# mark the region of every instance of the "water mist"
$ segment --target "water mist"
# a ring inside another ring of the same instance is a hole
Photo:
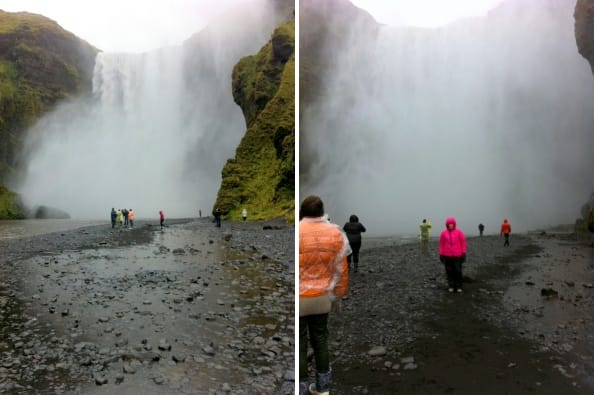
[[[303,115],[300,161],[307,164],[301,175],[300,195],[317,194],[322,197],[332,220],[341,224],[354,212],[373,234],[415,234],[422,219],[427,217],[434,225],[434,235],[443,228],[445,217],[455,216],[464,232],[476,235],[479,222],[486,224],[486,233],[497,233],[503,218],[509,218],[514,232],[563,223],[572,223],[593,191],[593,77],[588,62],[578,54],[574,36],[573,1],[532,0],[505,3],[485,17],[465,19],[437,29],[382,27],[374,38],[352,31],[345,48],[320,52],[332,54],[332,70],[320,98]]]
[[[232,156],[246,128],[241,109],[234,103],[231,90],[231,75],[233,67],[241,57],[253,54],[266,42],[279,20],[266,1],[255,1],[233,11],[217,20],[179,46],[164,48],[140,54],[114,53],[101,53],[97,56],[94,72],[92,97],[65,103],[44,117],[28,132],[24,160],[24,176],[13,188],[22,194],[28,207],[42,204],[60,208],[70,213],[73,218],[108,218],[111,208],[134,208],[137,218],[153,218],[163,209],[168,217],[197,216],[200,207],[204,216],[210,213],[221,179],[221,170],[226,160]]]

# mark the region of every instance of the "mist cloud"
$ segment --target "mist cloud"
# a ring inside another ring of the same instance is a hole
[[[308,169],[300,186],[302,197],[312,193],[321,195],[333,222],[343,223],[354,212],[374,234],[415,233],[422,218],[429,218],[440,230],[447,216],[455,216],[463,230],[475,234],[478,223],[484,222],[487,233],[497,233],[502,220],[507,217],[516,231],[574,221],[593,190],[593,78],[589,65],[577,52],[574,34],[573,1],[533,1],[508,4],[490,16],[461,21],[440,29],[383,28],[373,41],[354,32],[345,51],[325,51],[336,56],[325,93],[302,117],[303,130],[309,131],[302,139],[300,161],[308,161]]]

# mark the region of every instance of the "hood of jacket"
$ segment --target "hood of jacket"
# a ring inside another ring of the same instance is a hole
[[[349,222],[357,222],[359,221],[359,217],[358,219],[357,215],[352,214],[349,219]]]
[[[453,217],[448,217],[445,222],[445,225],[448,230],[448,224],[454,224],[453,229],[456,229],[456,219]]]

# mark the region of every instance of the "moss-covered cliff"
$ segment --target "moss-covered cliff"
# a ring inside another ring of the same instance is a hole
[[[242,109],[246,120],[247,130],[236,151],[235,158],[228,160],[222,171],[222,181],[215,204],[229,219],[239,219],[243,208],[248,210],[249,219],[267,219],[283,216],[292,221],[294,213],[294,162],[295,158],[294,115],[294,88],[295,68],[294,45],[294,21],[290,20],[278,27],[274,32],[269,42],[255,55],[242,58],[233,69],[233,98]]]
[[[593,8],[594,4],[594,0],[577,0],[574,13],[575,23],[575,37],[579,53],[589,62],[593,73],[593,45],[594,13]]]
[[[10,176],[17,164],[17,156],[22,146],[25,130],[35,122],[41,115],[54,107],[60,100],[90,91],[92,84],[92,76],[95,56],[98,50],[60,27],[56,22],[42,16],[23,12],[19,13],[10,13],[0,10],[0,186]],[[14,218],[14,210],[18,205],[14,195],[3,189],[0,201],[0,218]]]

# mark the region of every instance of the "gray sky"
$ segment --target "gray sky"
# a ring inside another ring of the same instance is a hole
[[[184,40],[207,25],[212,18],[248,0],[157,0],[146,1],[140,0],[113,0],[91,1],[63,0],[1,0],[0,9],[11,12],[24,11],[40,14],[55,20],[64,28],[98,48],[107,52],[142,52],[164,46],[180,44]]]
[[[401,25],[406,25],[424,27],[435,27],[447,24],[457,19],[466,17],[484,15],[496,5],[502,2],[502,0],[395,0],[388,1],[386,0],[352,0],[352,3],[358,7],[367,11],[380,23],[396,26]]]

